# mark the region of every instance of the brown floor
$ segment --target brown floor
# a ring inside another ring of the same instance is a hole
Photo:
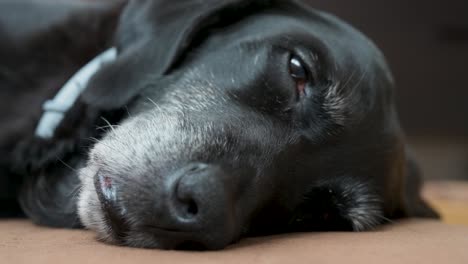
[[[430,203],[442,216],[444,222],[451,224],[457,224],[468,225],[468,182],[460,181],[433,181],[426,184],[423,194]]]
[[[240,243],[221,251],[209,252],[188,252],[136,249],[112,246],[97,242],[91,232],[80,230],[63,230],[37,227],[26,221],[0,221],[0,263],[11,264],[21,263],[48,264],[75,263],[79,264],[90,263],[110,263],[114,264],[125,263],[155,263],[159,264],[166,263],[174,264],[181,263],[199,264],[197,263],[236,264],[253,263],[257,264],[266,263],[344,263],[349,264],[360,263],[437,263],[464,264],[468,263],[468,227],[444,224],[438,221],[418,220],[411,220],[388,225],[374,232],[352,233],[329,232],[325,233],[294,234],[252,239],[245,239]]]

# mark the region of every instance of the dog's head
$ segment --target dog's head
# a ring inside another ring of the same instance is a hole
[[[408,173],[404,145],[393,103],[392,77],[381,53],[367,38],[347,24],[334,17],[293,1],[208,1],[133,1],[124,10],[116,36],[119,58],[96,75],[83,95],[83,100],[94,107],[107,110],[129,107],[129,116],[121,123],[112,127],[107,134],[90,152],[88,164],[81,172],[82,189],[79,201],[79,214],[84,225],[96,231],[103,240],[137,247],[179,248],[194,243],[209,248],[222,248],[243,235],[327,229],[364,230],[381,223],[384,216],[409,215],[412,208],[425,207],[416,195],[408,199],[418,188],[406,191],[404,177]]]

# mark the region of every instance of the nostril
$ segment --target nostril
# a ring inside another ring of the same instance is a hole
[[[177,202],[179,210],[178,209],[180,216],[181,216],[187,220],[190,219],[194,219],[197,215],[199,212],[199,207],[196,201],[191,197],[186,194],[185,195],[177,197]],[[179,194],[180,196],[180,191]]]
[[[175,208],[178,212],[179,216],[180,216],[186,220],[194,220],[199,215],[200,211],[199,196],[200,196],[199,189],[200,178],[208,167],[208,165],[201,163],[194,163],[182,169],[176,174],[175,174],[178,179],[175,188]]]
[[[103,174],[99,173],[95,176],[94,182],[99,198],[103,203],[111,203],[116,201],[116,187],[114,183],[112,178],[106,175],[101,175]]]
[[[187,171],[190,173],[191,173],[203,170],[207,168],[207,165],[202,163],[196,163],[189,166],[189,167]]]
[[[198,207],[196,203],[193,199],[191,199],[188,201],[187,212],[188,214],[193,216],[197,215],[198,211]]]
[[[111,200],[115,200],[116,198],[116,192],[115,187],[113,183],[113,181],[109,176],[105,176],[99,175],[100,186],[104,196],[105,196],[106,199]]]

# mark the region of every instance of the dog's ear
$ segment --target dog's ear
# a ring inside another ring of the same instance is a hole
[[[275,1],[261,0],[227,0],[223,1],[213,0],[200,1],[180,0],[176,1],[162,0],[136,0],[129,3],[121,16],[116,35],[116,45],[119,53],[116,61],[102,68],[93,78],[82,96],[84,102],[105,110],[120,108],[128,102],[143,89],[162,76],[175,69],[183,60],[185,55],[208,35],[211,28],[225,26],[246,16],[271,5]]]
[[[421,195],[422,182],[422,178],[421,171],[411,152],[407,148],[405,152],[406,156],[405,173],[405,177],[403,181],[404,185],[403,216],[410,217],[420,217],[439,218],[438,213],[429,206],[426,201],[425,202]]]

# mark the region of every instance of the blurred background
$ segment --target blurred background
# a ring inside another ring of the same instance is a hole
[[[389,62],[397,83],[397,102],[400,118],[405,131],[427,179],[438,180],[449,179],[468,180],[468,0],[366,0],[354,1],[332,0],[307,0],[316,8],[333,13],[354,25],[372,39],[383,51]]]

